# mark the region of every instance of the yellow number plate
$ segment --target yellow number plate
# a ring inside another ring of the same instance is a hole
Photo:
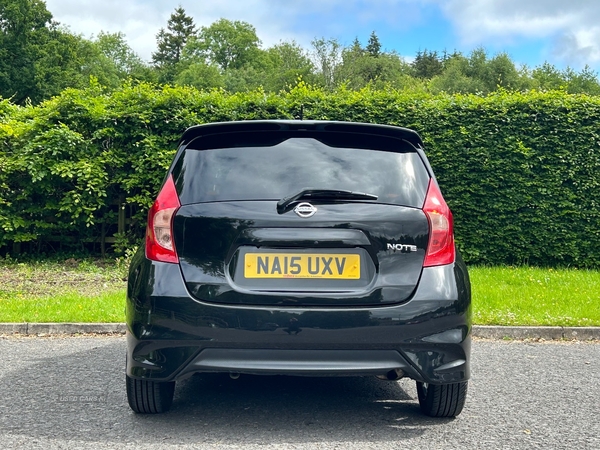
[[[246,253],[244,260],[244,274],[246,278],[308,278],[331,279],[360,279],[360,254],[318,254],[296,253]]]

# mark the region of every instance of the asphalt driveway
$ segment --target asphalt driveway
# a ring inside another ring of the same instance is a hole
[[[185,448],[394,448],[589,448],[600,449],[600,343],[570,342],[537,343],[476,340],[473,347],[473,376],[465,409],[457,419],[433,419],[420,415],[413,381],[387,382],[372,378],[311,378],[242,376],[237,381],[221,375],[198,375],[178,385],[172,411],[162,416],[137,416],[128,409],[124,388],[124,365],[125,341],[122,337],[96,337],[0,338],[0,393],[0,448]]]

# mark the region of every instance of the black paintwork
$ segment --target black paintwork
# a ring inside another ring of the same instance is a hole
[[[291,211],[279,215],[274,201],[207,203],[183,206],[178,212],[174,222],[174,238],[187,288],[194,297],[202,301],[235,304],[338,306],[391,304],[405,301],[414,290],[420,277],[428,236],[428,221],[420,209],[370,203],[330,204],[312,201],[320,210],[312,217],[304,220]],[[299,249],[312,252],[361,253],[363,272],[361,280],[319,280],[303,279],[261,280],[243,279],[243,254],[248,251],[268,252],[277,249],[284,251],[295,251]],[[387,251],[387,243],[409,244],[417,246],[418,252]],[[342,231],[348,234],[347,239],[339,239]]]
[[[131,262],[126,306],[128,351],[127,375],[134,378],[168,381],[182,379],[195,372],[216,371],[267,374],[324,375],[383,374],[397,368],[418,381],[440,384],[468,380],[470,373],[471,291],[466,267],[458,254],[454,264],[422,268],[428,237],[428,222],[420,208],[365,201],[340,202],[327,200],[310,201],[319,208],[318,214],[307,219],[300,218],[289,210],[278,214],[275,200],[183,203],[174,220],[174,240],[181,264],[155,262],[147,259],[142,246]],[[265,252],[285,250],[319,252],[352,252],[360,254],[365,276],[353,281],[295,280],[293,284],[272,280],[258,282],[240,277],[243,253],[258,250]],[[275,121],[271,122],[240,122],[206,125],[190,128],[184,135],[171,172],[189,143],[203,136],[227,136],[227,132],[287,131],[317,130],[340,133],[371,134],[405,140],[418,153],[429,176],[434,178],[418,135],[413,131],[395,127],[329,122]],[[387,250],[387,243],[416,245],[418,251],[404,253]],[[183,183],[180,168],[178,187]]]
[[[459,256],[455,264],[424,269],[417,290],[408,302],[396,306],[354,308],[350,307],[272,307],[210,304],[199,301],[189,296],[178,265],[148,261],[140,250],[132,262],[129,280],[126,312],[128,328],[128,376],[165,381],[185,377],[204,349],[307,350],[307,362],[311,362],[311,351],[318,360],[320,351],[329,350],[367,351],[374,350],[392,350],[398,352],[410,377],[432,383],[444,383],[466,380],[470,377],[469,364],[471,320],[470,287],[466,268]],[[291,369],[284,373],[317,375],[323,372],[297,371]],[[261,373],[282,373],[282,370],[270,370],[267,365]],[[366,374],[358,369],[342,374]],[[333,366],[329,375],[337,374]]]
[[[320,131],[336,133],[371,134],[377,136],[386,136],[405,140],[415,147],[422,148],[423,143],[419,135],[413,130],[401,127],[374,124],[328,121],[309,121],[277,120],[265,121],[258,120],[252,121],[227,122],[204,124],[191,127],[186,130],[180,141],[180,146],[185,146],[198,137],[203,137],[228,133],[253,132],[271,132]]]

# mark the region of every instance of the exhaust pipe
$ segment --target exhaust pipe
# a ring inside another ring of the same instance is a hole
[[[384,375],[378,375],[377,378],[388,381],[395,381],[400,379],[404,377],[405,376],[404,372],[400,369],[393,369],[388,372]]]
[[[236,380],[239,379],[240,375],[240,373],[229,373],[229,375],[232,380]]]

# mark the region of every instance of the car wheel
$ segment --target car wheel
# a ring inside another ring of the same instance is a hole
[[[126,385],[128,402],[132,410],[137,413],[154,414],[168,411],[172,403],[174,394],[175,382],[156,382],[148,380],[139,380],[126,376]]]
[[[441,385],[434,385],[417,381],[417,386],[418,398],[421,409],[426,415],[434,417],[453,417],[460,414],[464,406],[466,398],[468,382],[464,382]]]

